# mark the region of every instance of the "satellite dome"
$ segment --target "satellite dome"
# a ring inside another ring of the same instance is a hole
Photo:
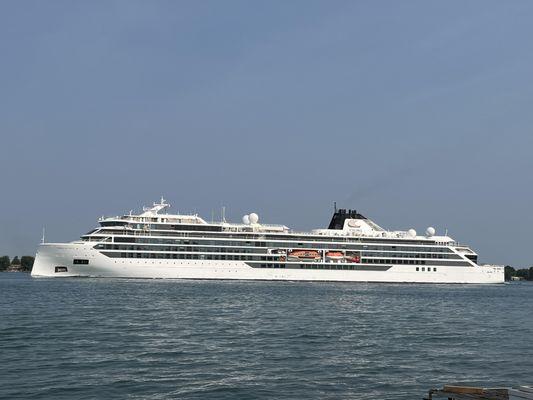
[[[249,225],[250,224],[250,220],[249,215],[244,215],[242,218],[242,222],[247,225]]]
[[[426,231],[426,235],[429,237],[430,237],[434,236],[436,231],[435,232],[435,228],[431,227],[428,227]]]
[[[409,232],[407,232],[410,237],[415,238],[417,234],[416,230],[412,228],[407,231]]]
[[[259,219],[259,217],[256,213],[252,213],[250,214],[249,215],[249,220],[251,224],[255,224],[258,223]]]

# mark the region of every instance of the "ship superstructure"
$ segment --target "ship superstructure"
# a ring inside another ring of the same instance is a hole
[[[309,232],[295,232],[283,225],[260,224],[258,215],[254,213],[243,216],[243,223],[207,222],[198,215],[169,214],[163,213],[170,205],[163,199],[140,213],[99,219],[99,227],[82,236],[80,240],[68,243],[44,243],[40,245],[32,272],[33,276],[64,276],[209,279],[292,280],[451,283],[498,283],[504,280],[503,268],[499,266],[478,265],[477,255],[470,247],[460,245],[447,235],[437,236],[434,228],[428,228],[425,235],[419,235],[412,229],[405,231],[387,231],[355,210],[336,209],[327,229],[316,229]]]

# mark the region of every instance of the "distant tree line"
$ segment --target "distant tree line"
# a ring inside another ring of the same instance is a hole
[[[11,260],[9,256],[2,256],[0,259],[0,271],[31,271],[33,266],[34,261],[34,257],[30,256],[23,256],[19,259],[17,255]]]
[[[533,266],[528,269],[516,269],[510,266],[505,266],[505,280],[508,281],[512,279],[513,277],[522,279],[530,281],[533,281]]]

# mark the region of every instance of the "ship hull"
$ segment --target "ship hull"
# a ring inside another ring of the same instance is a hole
[[[321,281],[354,282],[426,283],[475,283],[479,284],[504,282],[504,272],[501,266],[473,266],[469,267],[449,266],[437,266],[435,270],[417,271],[415,266],[391,266],[386,270],[371,270],[372,266],[361,265],[356,270],[330,269],[333,263],[327,263],[314,269],[301,269],[299,263],[287,263],[287,268],[262,268],[251,266],[243,261],[227,261],[117,258],[109,258],[93,248],[94,243],[86,242],[75,242],[64,244],[43,244],[39,247],[32,272],[33,277],[95,277],[128,278],[181,279],[260,280]],[[74,265],[73,259],[88,259],[88,265]]]

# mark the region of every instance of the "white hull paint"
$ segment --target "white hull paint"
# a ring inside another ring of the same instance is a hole
[[[185,279],[257,280],[323,281],[354,282],[426,283],[502,283],[504,279],[504,269],[499,266],[474,266],[468,267],[446,266],[437,266],[437,271],[416,271],[416,265],[393,266],[386,271],[279,268],[254,268],[241,261],[227,261],[156,259],[110,258],[93,249],[94,243],[88,242],[74,242],[70,243],[53,244],[49,243],[40,245],[32,271],[33,277],[101,277],[124,278]],[[89,265],[72,265],[73,258],[84,258],[89,260]],[[55,272],[55,266],[66,266],[69,272]]]

